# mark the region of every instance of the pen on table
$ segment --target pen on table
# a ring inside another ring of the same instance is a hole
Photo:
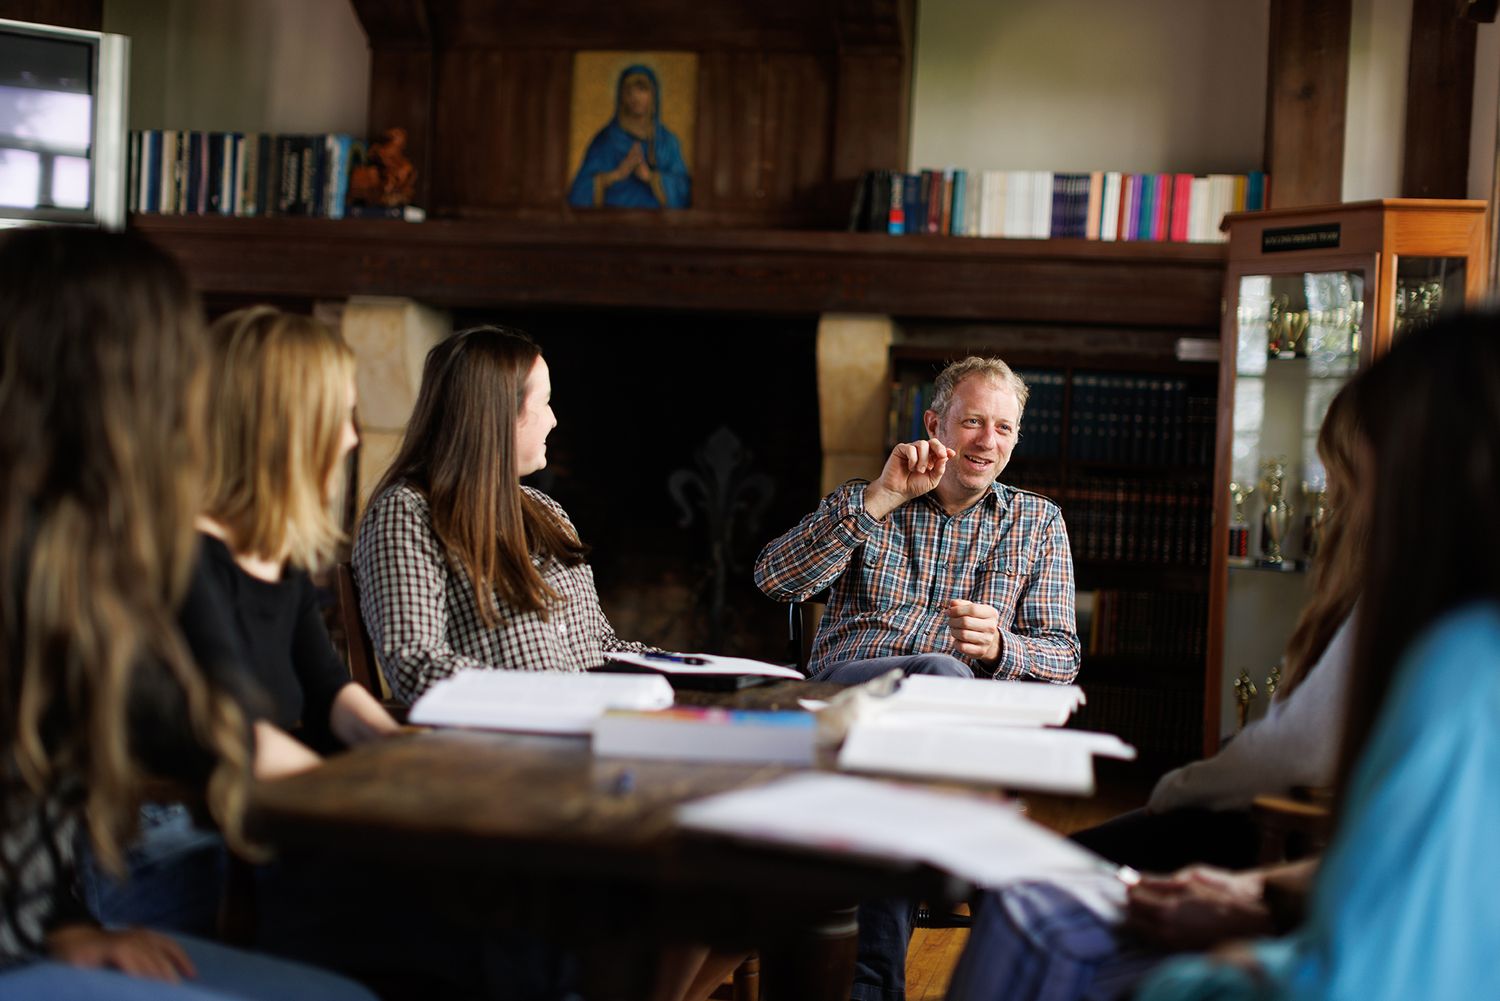
[[[646,653],[641,656],[647,659],[678,663],[688,665],[705,665],[709,662],[704,657],[665,653]]]

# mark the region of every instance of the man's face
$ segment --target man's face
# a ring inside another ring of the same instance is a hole
[[[993,483],[1008,462],[1018,438],[1020,419],[1020,407],[1015,392],[982,374],[966,377],[956,387],[945,415],[940,418],[934,411],[928,411],[925,416],[928,432],[957,453],[949,462],[939,489],[949,497],[971,497],[983,492]]]
[[[639,74],[633,74],[624,81],[621,97],[626,110],[633,115],[648,115],[653,111],[654,95],[653,88],[648,78]]]

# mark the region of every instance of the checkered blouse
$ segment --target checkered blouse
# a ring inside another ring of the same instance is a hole
[[[755,581],[768,596],[781,601],[801,601],[831,586],[831,598],[811,651],[811,670],[854,660],[925,653],[949,653],[971,664],[976,674],[1064,683],[1075,680],[1081,652],[1076,632],[1074,574],[1068,538],[1059,507],[1045,497],[996,482],[982,499],[961,514],[949,516],[932,494],[917,497],[878,521],[864,510],[864,481],[850,481],[825,498],[814,512],[762,551],[755,565]],[[946,602],[955,598],[984,603],[999,609],[1002,653],[994,670],[958,653],[947,629]]]
[[[582,671],[602,663],[607,651],[647,652],[655,648],[618,639],[601,608],[591,568],[585,563],[570,567],[533,557],[543,579],[561,598],[545,620],[537,612],[518,612],[499,599],[500,626],[490,629],[481,620],[469,576],[456,562],[448,559],[432,527],[428,501],[417,488],[404,484],[388,488],[371,502],[359,527],[353,557],[362,613],[384,674],[397,698],[412,702],[433,683],[467,668]],[[571,530],[571,520],[554,500],[533,488],[521,487]]]

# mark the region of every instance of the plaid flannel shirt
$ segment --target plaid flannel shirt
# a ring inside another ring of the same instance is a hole
[[[649,652],[655,647],[619,640],[601,608],[591,568],[586,562],[570,567],[532,557],[543,579],[560,597],[545,619],[537,612],[520,612],[499,600],[500,624],[491,629],[481,619],[469,575],[447,556],[432,526],[428,499],[414,487],[400,483],[373,499],[359,527],[353,557],[361,608],[379,663],[396,697],[411,702],[435,682],[467,668],[490,669],[584,671],[603,662],[606,651]],[[572,522],[554,499],[527,486],[522,488],[571,530]]]
[[[879,521],[864,510],[865,482],[851,480],[824,499],[816,511],[763,550],[755,563],[755,581],[768,596],[780,601],[803,601],[831,586],[831,598],[812,648],[810,669],[857,660],[924,653],[949,653],[973,665],[976,675],[1066,683],[1076,679],[1081,652],[1076,632],[1074,575],[1068,538],[1059,507],[1046,498],[996,482],[980,501],[958,515],[948,515],[932,493],[910,500]],[[1002,654],[993,668],[959,654],[947,628],[946,602],[955,598],[984,603],[998,609]]]

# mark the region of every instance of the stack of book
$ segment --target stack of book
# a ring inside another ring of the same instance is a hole
[[[346,216],[349,169],[363,158],[363,143],[346,134],[291,135],[167,130],[143,130],[131,132],[128,149],[128,211],[135,213],[241,216],[311,216],[338,219]]]
[[[908,174],[885,170],[867,172],[859,182],[848,227],[853,231],[1011,238],[1070,238],[1103,240],[1221,242],[1227,238],[1219,229],[1220,220],[1229,212],[1260,210],[1266,206],[1267,176],[1258,170],[1243,174],[1142,173],[970,170],[951,168]]]

